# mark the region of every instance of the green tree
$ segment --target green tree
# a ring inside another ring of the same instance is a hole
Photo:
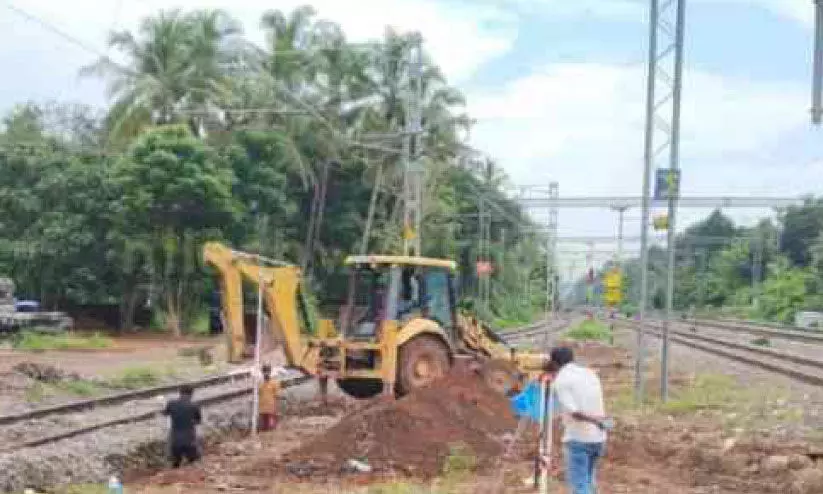
[[[187,122],[194,133],[199,133],[205,115],[225,102],[232,88],[232,81],[221,64],[236,60],[238,47],[230,39],[240,33],[239,23],[221,11],[200,10],[185,14],[178,10],[169,10],[145,19],[141,22],[137,35],[127,31],[110,33],[109,46],[126,57],[126,64],[119,65],[106,56],[83,70],[83,74],[101,76],[109,81],[109,93],[115,99],[109,114],[108,125],[113,142],[122,142],[139,134],[146,126],[158,123]]]
[[[235,206],[232,197],[233,172],[229,165],[216,152],[194,137],[186,127],[177,125],[155,128],[141,137],[116,167],[115,180],[122,198],[123,207],[121,227],[128,236],[150,246],[155,289],[168,329],[178,335],[189,323],[196,310],[202,278],[199,268],[199,247],[203,239],[216,235],[232,222]]]

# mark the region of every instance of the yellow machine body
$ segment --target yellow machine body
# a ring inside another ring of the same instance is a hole
[[[462,354],[485,361],[509,362],[519,373],[540,368],[535,358],[512,352],[487,328],[473,318],[457,313],[453,281],[456,264],[447,260],[416,257],[374,255],[348,257],[344,263],[353,270],[346,308],[341,317],[342,327],[336,327],[332,320],[316,318],[304,292],[300,268],[290,265],[264,266],[258,257],[212,241],[204,246],[204,260],[219,272],[222,309],[230,362],[242,362],[248,345],[244,324],[243,281],[261,290],[267,315],[266,334],[272,336],[281,335],[287,364],[315,377],[336,379],[342,389],[354,397],[368,397],[380,393],[403,394],[445,373],[455,357]],[[366,315],[356,315],[355,297],[364,295],[378,302],[369,306]],[[412,300],[410,293],[418,294],[421,303],[411,308],[400,308],[401,301]],[[353,287],[364,280],[375,283],[362,290]],[[427,288],[432,296],[422,302]],[[356,278],[358,272],[366,273]]]

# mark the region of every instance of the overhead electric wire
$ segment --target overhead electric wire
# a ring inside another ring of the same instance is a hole
[[[84,50],[104,58],[108,59],[107,55],[87,42],[64,31],[50,22],[17,6],[11,2],[7,1],[2,2],[6,8],[19,16],[24,18],[29,21],[37,24],[44,29],[53,33]]]

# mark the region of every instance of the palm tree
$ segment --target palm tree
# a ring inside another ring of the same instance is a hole
[[[223,12],[203,10],[184,15],[178,10],[170,10],[142,20],[137,35],[127,31],[113,32],[109,38],[109,46],[125,57],[125,64],[114,63],[110,57],[103,57],[92,65],[82,69],[81,74],[101,76],[109,81],[108,91],[114,102],[108,118],[110,133],[113,139],[132,137],[148,124],[187,121],[199,134],[203,116],[191,117],[196,113],[200,114],[223,103],[230,92],[230,80],[222,63],[232,60],[236,45],[229,41],[240,32],[239,24]]]

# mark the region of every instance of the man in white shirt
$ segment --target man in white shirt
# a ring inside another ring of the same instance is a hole
[[[592,370],[575,363],[572,348],[558,347],[552,350],[550,366],[556,374],[552,385],[561,414],[564,430],[563,439],[566,464],[566,481],[572,494],[595,494],[595,472],[598,460],[603,456],[608,422],[605,416],[602,388],[599,378]]]

